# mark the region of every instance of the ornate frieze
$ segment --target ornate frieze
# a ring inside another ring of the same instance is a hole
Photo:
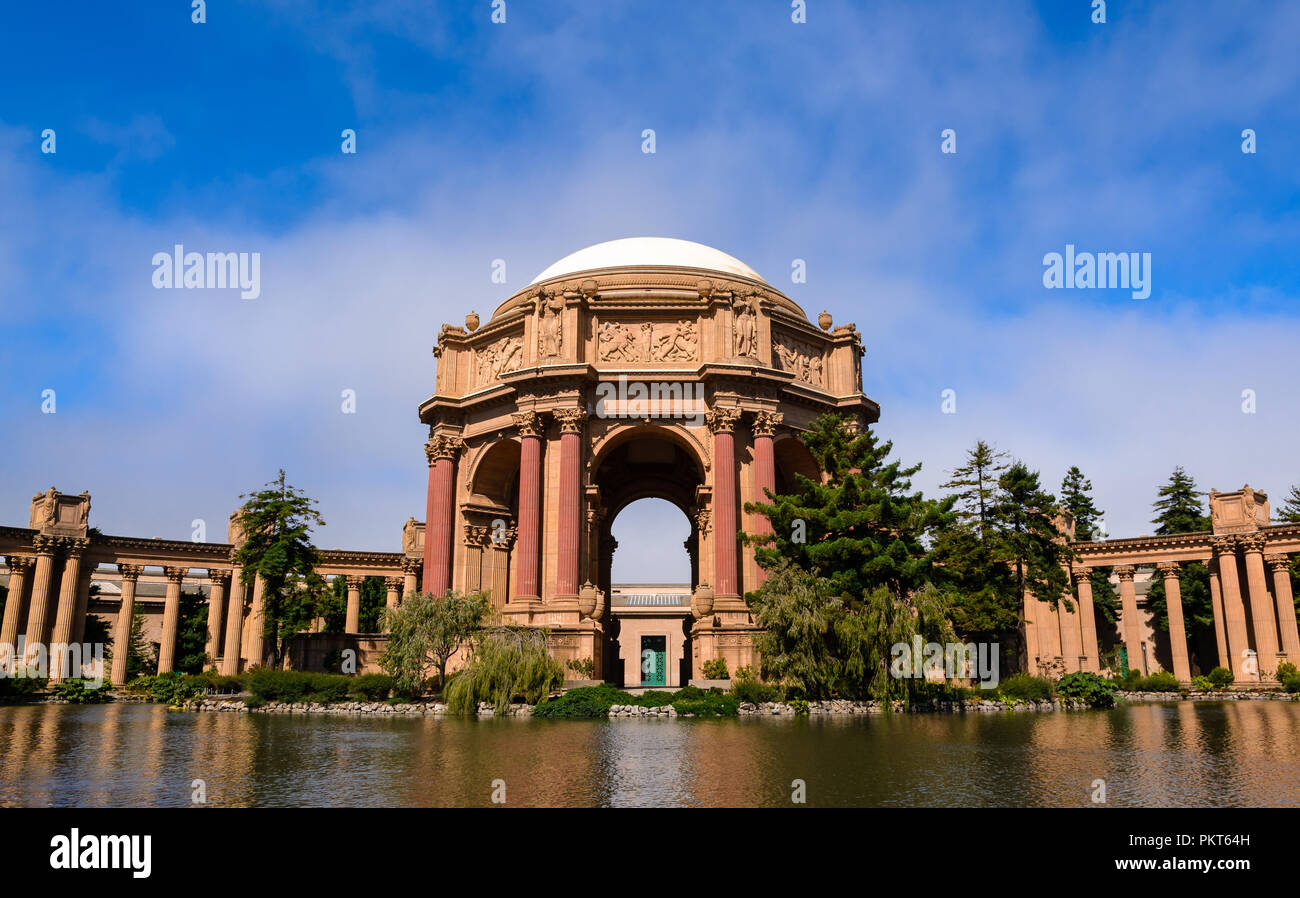
[[[518,369],[523,363],[523,339],[520,335],[506,336],[473,350],[474,385],[479,388],[498,380],[501,374]]]
[[[777,368],[792,373],[797,380],[818,387],[825,387],[825,380],[821,350],[812,344],[783,333],[777,333],[773,338],[774,362]]]
[[[695,321],[677,320],[678,321],[602,322],[597,337],[597,355],[601,362],[624,362],[628,363],[655,362],[699,361],[700,348],[699,332]]]

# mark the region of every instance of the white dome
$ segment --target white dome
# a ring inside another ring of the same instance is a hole
[[[638,266],[681,267],[711,270],[739,276],[766,283],[762,277],[741,261],[721,251],[705,245],[680,239],[655,237],[638,237],[613,240],[593,245],[577,251],[557,261],[535,277],[530,285],[561,276],[602,269]]]

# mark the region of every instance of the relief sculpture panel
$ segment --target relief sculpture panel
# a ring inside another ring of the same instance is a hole
[[[699,334],[696,322],[690,321],[626,323],[605,321],[600,326],[597,338],[599,360],[603,362],[654,362],[699,361]]]
[[[521,335],[502,337],[496,341],[474,349],[473,354],[474,380],[475,386],[483,386],[494,381],[503,373],[515,370],[522,364],[523,342]]]
[[[785,334],[776,334],[773,339],[774,361],[779,369],[792,373],[798,381],[824,388],[825,382],[821,349],[812,344]]]

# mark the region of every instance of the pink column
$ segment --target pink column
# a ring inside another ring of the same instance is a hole
[[[714,437],[714,491],[712,499],[714,524],[716,529],[714,540],[715,556],[715,597],[722,599],[739,597],[737,573],[737,498],[734,430],[740,415],[739,408],[716,408],[706,413],[706,421]]]
[[[33,559],[29,556],[10,555],[7,560],[10,576],[8,587],[8,595],[4,612],[3,621],[0,625],[0,673],[10,673],[16,670],[18,661],[17,650],[18,632],[24,610],[25,586],[34,565]]]
[[[519,553],[518,562],[518,597],[520,601],[540,601],[539,583],[541,442],[540,422],[537,413],[525,412],[511,415],[521,434],[521,458],[517,549]]]
[[[768,412],[758,412],[755,417],[752,427],[754,446],[755,468],[755,494],[752,501],[766,504],[770,503],[765,491],[775,492],[774,432],[784,416],[780,413]],[[770,520],[762,514],[756,516],[754,523],[755,534],[759,536],[771,535],[773,531]],[[767,578],[767,571],[759,566],[757,578],[760,586]]]
[[[554,415],[561,428],[560,491],[558,499],[558,557],[556,597],[576,600],[578,595],[580,555],[581,519],[581,465],[582,461],[581,428],[587,413],[581,408],[557,410]]]
[[[1297,629],[1297,620],[1289,571],[1289,557],[1284,554],[1267,556],[1266,561],[1273,575],[1274,591],[1278,619],[1280,627],[1282,649],[1290,663],[1300,664],[1300,636]]]
[[[463,443],[458,437],[438,435],[426,442],[425,451],[430,465],[426,515],[426,538],[424,550],[424,591],[437,596],[445,595],[450,588],[451,576],[452,527],[454,516],[454,460]]]
[[[1160,563],[1157,567],[1164,580],[1172,660],[1175,675],[1180,683],[1190,683],[1191,679],[1189,660],[1187,649],[1187,640],[1182,607],[1179,574],[1179,565],[1175,563]]]

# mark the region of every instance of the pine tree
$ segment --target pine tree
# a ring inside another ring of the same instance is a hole
[[[1209,530],[1209,518],[1203,514],[1203,505],[1200,498],[1204,494],[1198,491],[1192,477],[1185,472],[1182,466],[1176,466],[1167,484],[1159,488],[1157,501],[1152,505],[1156,515],[1151,522],[1157,525],[1156,535],[1165,535]]]
[[[241,509],[238,521],[245,535],[245,541],[235,554],[234,563],[243,567],[242,581],[250,589],[260,573],[264,582],[263,605],[264,636],[272,654],[273,665],[278,667],[288,638],[309,628],[317,615],[324,583],[314,570],[319,556],[310,538],[312,527],[325,524],[312,500],[287,482],[282,468],[277,478],[260,491],[240,497],[247,500]]]
[[[1007,469],[1005,452],[996,451],[980,439],[968,453],[966,464],[951,471],[951,480],[941,485],[941,489],[954,490],[959,517],[963,522],[974,523],[980,540],[986,542],[997,493],[999,476]]]
[[[911,478],[921,466],[903,467],[899,461],[887,461],[893,444],[879,441],[870,426],[855,433],[842,416],[831,414],[815,419],[801,439],[820,469],[829,475],[826,484],[797,474],[793,493],[773,497],[773,503],[746,503],[746,511],[767,516],[775,534],[766,538],[745,534],[745,540],[757,546],[755,553],[758,564],[771,571],[783,557],[802,569],[830,579],[833,592],[859,604],[869,592],[883,585],[900,598],[917,590],[932,577],[931,543],[940,530],[953,522],[952,500],[934,501],[911,489]]]
[[[1300,523],[1300,486],[1292,485],[1290,492],[1277,512],[1276,516],[1279,522],[1288,523]]]
[[[1092,485],[1077,466],[1072,466],[1068,471],[1062,483],[1061,492],[1061,505],[1073,516],[1075,529],[1075,539],[1079,541],[1090,541],[1099,537],[1097,523],[1103,514],[1095,505],[1091,495]]]
[[[995,515],[1006,559],[1014,569],[1018,596],[1028,589],[1039,599],[1049,602],[1053,607],[1068,588],[1068,577],[1065,565],[1072,559],[1072,553],[1065,543],[1057,524],[1058,506],[1054,496],[1042,490],[1037,472],[1031,472],[1022,462],[1016,462],[999,478],[999,492]]]

